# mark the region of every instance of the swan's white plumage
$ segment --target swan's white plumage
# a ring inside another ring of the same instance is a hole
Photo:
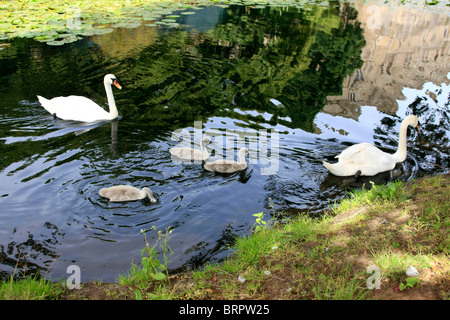
[[[401,122],[398,149],[393,155],[382,151],[370,143],[362,143],[354,145],[344,150],[344,151],[335,157],[338,158],[338,162],[333,164],[323,161],[323,165],[333,174],[337,176],[350,176],[355,175],[358,171],[361,176],[372,176],[382,172],[392,170],[398,162],[403,162],[406,158],[406,149],[407,127],[410,126],[418,127],[418,118],[414,115],[410,115]]]
[[[118,185],[114,186],[100,189],[99,192],[100,196],[107,198],[112,202],[121,202],[141,200],[147,197],[153,203],[157,201],[154,197],[152,192],[149,188],[145,187],[141,189],[141,190],[135,187],[128,185]]]
[[[112,120],[118,117],[118,112],[112,92],[111,84],[113,84],[120,89],[121,87],[118,83],[116,77],[110,73],[104,76],[104,84],[110,110],[109,112],[88,98],[81,96],[56,97],[52,99],[47,99],[38,95],[38,99],[42,106],[51,114],[63,120],[71,120],[83,122],[92,122],[106,120]]]
[[[247,148],[244,147],[239,150],[239,162],[232,160],[218,160],[211,162],[205,163],[204,168],[209,171],[213,172],[226,173],[232,173],[243,170],[247,168],[247,164],[245,158],[245,157],[249,152]]]

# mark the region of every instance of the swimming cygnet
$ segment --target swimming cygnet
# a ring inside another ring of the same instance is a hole
[[[239,162],[232,160],[218,160],[211,162],[205,163],[204,168],[209,171],[213,172],[226,173],[231,173],[243,170],[247,168],[247,164],[245,160],[245,156],[250,153],[247,148],[244,147],[239,150]]]
[[[127,185],[118,185],[107,188],[103,188],[99,190],[100,196],[107,198],[112,202],[121,202],[141,200],[148,197],[152,203],[158,202],[154,197],[152,192],[149,188],[145,187],[141,190],[135,187]]]
[[[205,160],[209,158],[209,154],[206,148],[206,145],[210,143],[211,141],[209,137],[204,137],[200,142],[200,149],[195,149],[188,147],[178,147],[170,148],[169,151],[172,155],[184,160]]]

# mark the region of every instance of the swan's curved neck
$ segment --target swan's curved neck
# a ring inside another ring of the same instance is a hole
[[[245,150],[241,150],[239,153],[239,163],[244,164],[246,163],[245,158]]]
[[[396,152],[392,155],[396,160],[396,162],[402,162],[406,159],[407,151],[407,129],[409,124],[404,122],[403,121],[400,127],[399,138],[398,148]]]
[[[201,151],[204,151],[202,152],[206,151],[206,145],[207,145],[205,141],[202,139],[200,142],[200,147]]]
[[[155,202],[156,200],[153,195],[153,193],[149,188],[145,187],[141,190],[141,195],[143,194],[144,199],[146,197],[148,197],[151,201]]]
[[[105,90],[106,92],[109,109],[109,114],[111,119],[114,119],[118,117],[118,111],[116,106],[115,101],[112,90],[111,84],[104,82]]]

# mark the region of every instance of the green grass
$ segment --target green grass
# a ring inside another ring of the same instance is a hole
[[[63,286],[59,283],[54,283],[38,277],[37,276],[29,277],[19,280],[14,280],[12,275],[9,280],[0,283],[0,300],[48,300],[57,299],[64,291]]]
[[[400,181],[395,181],[385,185],[376,185],[371,182],[371,188],[369,189],[363,187],[361,190],[350,191],[345,199],[338,203],[336,202],[331,208],[334,213],[337,214],[365,205],[380,205],[388,208],[390,203],[402,202],[412,197],[406,192],[404,183]]]
[[[362,281],[352,276],[352,272],[351,265],[347,265],[342,271],[336,273],[334,277],[330,277],[324,274],[319,275],[317,284],[314,288],[315,298],[318,300],[362,300],[367,295],[368,291],[364,289],[365,282]]]

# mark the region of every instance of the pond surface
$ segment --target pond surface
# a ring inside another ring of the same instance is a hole
[[[291,7],[210,6],[176,18],[177,28],[160,24],[118,28],[108,34],[85,37],[78,41],[57,47],[29,39],[18,39],[0,44],[0,276],[6,277],[17,268],[40,272],[54,279],[67,277],[67,267],[74,264],[80,267],[83,282],[94,279],[114,282],[119,274],[128,271],[132,261],[139,262],[141,249],[146,245],[140,229],[172,230],[168,243],[174,252],[169,267],[173,271],[193,268],[228,257],[234,237],[250,234],[257,212],[284,218],[299,214],[318,215],[332,203],[345,195],[346,190],[370,185],[370,181],[381,184],[397,179],[407,180],[422,175],[443,172],[449,169],[449,59],[448,12],[436,13],[409,8],[331,2],[326,4]],[[400,121],[410,112],[420,116],[422,135],[408,131],[408,158],[392,171],[369,178],[340,178],[330,175],[321,163],[322,158],[329,161],[344,148],[358,142],[371,142],[390,152],[396,148]],[[55,119],[40,106],[36,94],[49,98],[74,94],[86,96],[107,107],[102,77],[107,73],[114,73],[124,89],[114,91],[121,119],[110,122],[86,124]],[[184,163],[171,158],[169,148],[180,145],[197,145],[203,135],[211,136],[212,142],[208,147],[214,158],[236,158],[238,149],[246,145],[250,150],[248,170],[234,174],[222,175],[205,171],[200,163]],[[98,194],[99,188],[118,184],[151,188],[159,201],[155,204],[145,201],[112,204]],[[146,232],[148,240],[155,242],[156,230]]]

